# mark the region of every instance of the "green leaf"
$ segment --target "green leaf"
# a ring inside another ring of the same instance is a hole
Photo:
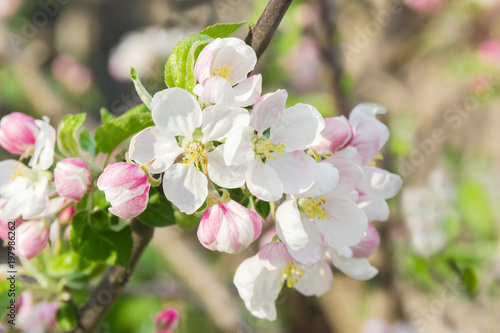
[[[151,109],[151,103],[152,97],[143,85],[138,75],[137,71],[133,68],[131,68],[131,72],[130,75],[135,87],[136,91],[138,94],[142,102],[150,109]]]
[[[213,38],[200,34],[187,38],[178,43],[176,47],[171,54],[165,66],[165,82],[169,88],[178,87],[185,89],[191,92],[197,82],[194,73],[194,65],[197,57],[203,48],[206,45],[213,40]]]
[[[55,318],[56,324],[59,329],[63,331],[70,331],[76,328],[78,324],[78,320],[76,312],[74,308],[68,304],[64,303],[59,305]]]
[[[100,114],[102,122],[105,123],[109,122],[117,118],[116,116],[111,113],[105,108],[104,107],[100,109]]]
[[[84,151],[88,153],[92,156],[96,156],[96,142],[94,138],[90,135],[86,129],[84,129],[80,134],[79,140],[80,146]]]
[[[8,280],[11,274],[7,274],[7,279],[0,281],[0,295],[2,295],[0,298],[0,318],[9,320],[14,319],[8,315],[10,315],[10,311],[9,307],[12,303],[16,301],[16,300],[24,289],[24,285],[18,280],[16,275],[15,288],[11,288],[11,280]]]
[[[239,28],[247,22],[244,21],[242,22],[225,24],[227,23],[215,24],[213,25],[208,27],[200,32],[199,35],[205,35],[215,39],[216,38],[224,38],[229,37]]]
[[[458,190],[458,198],[457,207],[467,227],[477,236],[488,237],[495,235],[495,229],[493,215],[488,195],[485,187],[480,183],[471,180],[467,180],[460,183]]]
[[[264,200],[260,200],[255,204],[255,208],[257,212],[262,218],[266,219],[268,216],[270,212],[270,206],[269,202],[263,201]]]
[[[128,268],[133,245],[130,225],[117,232],[111,230],[109,227],[108,214],[97,211],[90,215],[86,212],[80,212],[75,215],[71,223],[70,240],[71,249],[86,259],[93,261],[106,262],[113,265],[119,265]]]
[[[81,275],[81,273],[91,266],[90,262],[83,260],[81,256],[74,252],[63,252],[56,256],[51,258],[47,265],[47,274],[55,278],[59,278],[76,275]]]
[[[146,128],[154,125],[150,110],[144,105],[140,105],[135,107],[116,119],[111,120],[105,123],[98,128],[95,134],[96,141],[98,150],[104,153],[112,153],[124,140]]]
[[[65,116],[60,122],[58,126],[58,130],[57,143],[59,149],[65,156],[70,157],[75,157],[79,156],[78,136],[77,135],[78,130],[84,122],[86,115],[85,113],[75,114],[76,115],[70,114]]]
[[[468,291],[473,294],[477,289],[478,283],[477,277],[475,271],[471,268],[465,268],[462,274],[462,280],[466,286]]]
[[[155,189],[150,189],[150,195],[148,205],[146,210],[136,218],[146,225],[153,227],[163,227],[176,224],[176,222],[172,206],[170,202]]]
[[[179,211],[180,210],[174,209],[174,214],[177,226],[184,230],[193,230],[199,223],[201,219],[200,218],[193,215],[188,215]]]

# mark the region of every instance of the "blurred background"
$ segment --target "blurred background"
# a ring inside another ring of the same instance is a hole
[[[214,332],[459,333],[495,333],[500,325],[500,248],[499,244],[500,212],[500,0],[296,0],[292,4],[256,70],[264,75],[264,94],[280,88],[288,89],[290,106],[298,102],[313,104],[325,117],[348,113],[356,103],[371,101],[386,105],[390,112],[382,119],[391,129],[391,138],[379,163],[391,171],[401,175],[405,184],[400,194],[390,201],[392,213],[389,221],[375,224],[382,236],[382,246],[370,260],[381,272],[370,282],[357,282],[336,271],[332,290],[320,298],[306,298],[286,287],[278,299],[278,320],[271,323],[254,318],[247,312],[232,283],[232,276],[239,263],[256,252],[258,244],[237,255],[213,253],[200,246],[196,237],[196,220],[183,220],[182,227],[158,228],[126,291],[104,322],[102,332],[151,332],[155,313],[168,306],[179,308],[182,318],[179,332]],[[235,35],[244,39],[250,25],[256,22],[267,2],[243,0],[184,1],[180,0],[37,0],[0,0],[0,116],[19,110],[38,118],[46,114],[54,127],[66,113],[88,112],[86,127],[94,130],[99,124],[99,109],[104,107],[117,116],[140,103],[129,77],[130,67],[135,67],[149,91],[154,92],[164,89],[163,66],[178,41],[213,23],[247,21]],[[9,157],[5,151],[1,151],[1,160]]]

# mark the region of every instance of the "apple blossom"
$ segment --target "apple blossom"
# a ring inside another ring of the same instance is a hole
[[[354,258],[364,258],[368,257],[375,252],[378,248],[380,244],[380,236],[376,228],[370,223],[369,223],[365,234],[361,241],[356,245],[351,247],[352,253]]]
[[[68,158],[58,162],[54,170],[55,186],[58,194],[63,197],[74,201],[79,202],[90,187],[92,179],[90,170],[87,165],[82,159],[76,158]]]
[[[111,204],[110,212],[119,217],[126,219],[136,217],[146,209],[148,203],[150,186],[147,175],[142,168],[134,164],[119,162],[107,166],[104,171],[98,179],[97,186],[100,190],[104,192],[106,200]]]
[[[260,74],[247,77],[248,73],[252,71],[257,61],[257,57],[253,49],[242,40],[237,38],[229,37],[231,38],[217,38],[210,43],[201,51],[195,64],[194,73],[199,84],[194,87],[193,92],[203,100],[211,103],[237,107],[245,107],[254,104],[261,94],[262,88],[262,78]]]
[[[16,228],[17,237],[17,241],[16,252],[19,256],[27,259],[31,259],[37,256],[47,246],[49,237],[49,229],[43,218],[38,220],[34,220],[26,221]]]
[[[261,200],[272,201],[280,199],[284,193],[302,193],[312,186],[316,178],[316,163],[312,157],[306,154],[303,150],[318,144],[320,139],[320,133],[324,126],[324,122],[319,112],[313,106],[301,104],[285,109],[287,94],[283,89],[276,92],[264,95],[256,103],[252,111],[250,125],[232,133],[227,138],[224,149],[224,159],[227,165],[235,167],[242,166],[245,171],[244,180],[251,193]]]
[[[71,220],[74,215],[75,215],[76,211],[75,205],[71,205],[63,210],[58,216],[58,219],[60,223],[64,224],[68,224]],[[64,207],[64,202],[63,205]]]
[[[353,257],[351,253],[347,250],[342,248],[328,248],[328,246],[325,250],[325,255],[333,264],[337,268],[345,274],[355,279],[362,280],[368,280],[372,278],[378,274],[378,270],[370,264],[366,258],[359,258]]]
[[[251,242],[255,241],[259,237],[262,227],[261,217],[255,212],[246,208],[233,200],[229,200],[225,202],[218,202],[208,208],[201,219],[197,234],[201,244],[211,250],[215,250],[230,253],[237,253],[247,248]]]
[[[36,125],[40,128],[40,132],[36,140],[34,148],[33,155],[29,162],[29,166],[35,169],[44,170],[48,170],[52,166],[54,158],[54,151],[56,139],[56,132],[54,128],[50,125],[48,117],[43,117],[43,120],[35,120]]]
[[[34,148],[35,142],[40,130],[36,124],[34,118],[19,112],[14,112],[3,117],[0,122],[0,145],[12,154],[22,155],[30,153]]]
[[[9,222],[0,220],[0,239],[5,240],[3,241],[8,241],[9,235],[9,231],[14,231],[12,230],[11,230],[12,224],[9,225]],[[20,218],[14,221],[14,228],[16,228],[23,222],[22,218]]]
[[[236,271],[233,281],[248,310],[256,317],[273,321],[276,319],[276,313],[275,302],[285,282],[289,288],[294,288],[306,296],[320,296],[327,292],[330,288],[333,280],[333,276],[330,268],[326,262],[322,260],[312,266],[305,266],[294,261],[284,244],[279,242],[273,242],[261,248],[258,254],[242,262]]]
[[[220,141],[226,138],[230,132],[247,125],[249,121],[249,113],[244,109],[216,105],[207,107],[202,111],[200,106],[194,97],[187,91],[179,88],[171,88],[156,93],[151,102],[153,120],[157,126],[147,128],[133,137],[129,150],[129,158],[141,165],[150,164],[149,172],[153,174],[163,173],[163,189],[166,197],[183,212],[190,214],[197,210],[204,202],[208,193],[207,186],[208,182],[207,175],[217,185],[227,188],[234,188],[242,186],[244,182],[242,170],[226,166],[223,160],[224,145],[215,146],[213,141]],[[177,159],[182,156],[182,161]]]
[[[178,327],[180,319],[180,314],[176,309],[172,308],[167,309],[162,311],[155,316],[155,321],[156,333],[171,333]]]

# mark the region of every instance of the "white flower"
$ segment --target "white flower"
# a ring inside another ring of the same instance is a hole
[[[320,296],[327,292],[330,288],[333,280],[333,276],[330,267],[325,261],[321,261],[311,267],[302,265],[295,262],[288,252],[286,247],[283,243],[277,242],[272,242],[261,248],[258,254],[242,262],[236,271],[233,281],[248,310],[256,317],[272,321],[276,319],[276,313],[275,302],[285,281],[289,288],[294,288],[306,296]]]
[[[253,109],[249,125],[229,135],[225,143],[224,158],[226,164],[231,166],[242,165],[245,171],[245,181],[251,193],[260,199],[268,201],[273,201],[282,197],[283,193],[302,193],[311,187],[316,178],[316,163],[312,157],[302,151],[319,143],[320,133],[324,126],[323,118],[315,108],[309,105],[301,104],[285,109],[287,94],[283,89],[276,92],[264,95],[258,100]]]
[[[252,71],[257,61],[256,55],[253,49],[240,39],[232,37],[228,38],[216,39],[206,46],[199,55],[195,67],[194,73],[199,84],[194,87],[193,92],[205,101],[229,106],[244,107],[254,104],[257,99],[260,95],[262,90],[262,78],[260,74],[251,76],[247,78],[248,73]]]
[[[247,125],[249,121],[249,115],[246,109],[229,107],[219,105],[209,106],[202,111],[199,104],[193,96],[185,90],[178,88],[172,88],[161,91],[154,95],[151,105],[153,119],[156,125],[146,129],[136,135],[131,142],[129,152],[130,158],[141,165],[152,162],[148,170],[154,174],[163,173],[163,189],[166,197],[182,211],[188,214],[192,213],[202,205],[207,196],[207,174],[215,184],[227,188],[234,188],[242,186],[244,182],[241,168],[230,168],[225,165],[223,158],[224,145],[215,146],[213,141],[221,141],[232,131]],[[176,160],[182,155],[182,161]]]
[[[345,274],[355,279],[362,280],[368,280],[372,278],[378,274],[378,270],[370,264],[366,258],[356,258],[347,253],[343,253],[347,249],[337,248],[326,248],[325,253],[326,257],[332,261],[333,265]]]

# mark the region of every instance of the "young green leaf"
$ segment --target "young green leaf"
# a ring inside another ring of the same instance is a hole
[[[78,138],[77,134],[79,129],[83,123],[85,119],[86,115],[84,112],[79,114],[70,114],[65,116],[60,122],[58,126],[58,130],[57,143],[59,149],[65,156],[70,157],[75,157],[79,156],[79,151]]]
[[[76,328],[78,324],[78,318],[75,309],[70,305],[66,303],[61,303],[56,312],[56,324],[59,329],[63,331],[70,331]]]
[[[466,286],[469,293],[474,293],[477,289],[478,282],[477,277],[475,271],[471,268],[465,268],[462,274],[462,280]]]
[[[130,75],[135,87],[136,91],[140,98],[143,103],[150,109],[151,109],[151,103],[152,97],[143,85],[138,75],[137,71],[133,68],[131,68],[131,72]]]
[[[146,128],[154,125],[150,110],[144,105],[140,105],[135,107],[116,119],[111,120],[105,123],[98,128],[95,134],[95,138],[98,150],[104,153],[111,153],[125,140],[131,136]]]
[[[490,199],[486,190],[483,184],[470,180],[462,181],[458,188],[458,198],[457,207],[466,225],[472,232],[478,236],[489,237],[495,235],[492,209],[490,205]]]
[[[235,23],[225,23],[215,24],[213,25],[208,27],[200,32],[199,35],[205,35],[214,38],[225,38],[229,37],[239,28],[246,23],[244,20],[243,22]]]
[[[80,134],[79,140],[80,146],[84,151],[88,153],[92,156],[96,156],[96,142],[94,138],[90,135],[86,129],[84,129]]]
[[[147,208],[144,212],[136,218],[146,225],[153,227],[163,227],[176,224],[176,222],[172,206],[170,202],[155,189],[150,189],[150,196]]]
[[[111,113],[105,108],[104,107],[100,109],[101,122],[105,123],[109,122],[117,118],[116,116]]]

